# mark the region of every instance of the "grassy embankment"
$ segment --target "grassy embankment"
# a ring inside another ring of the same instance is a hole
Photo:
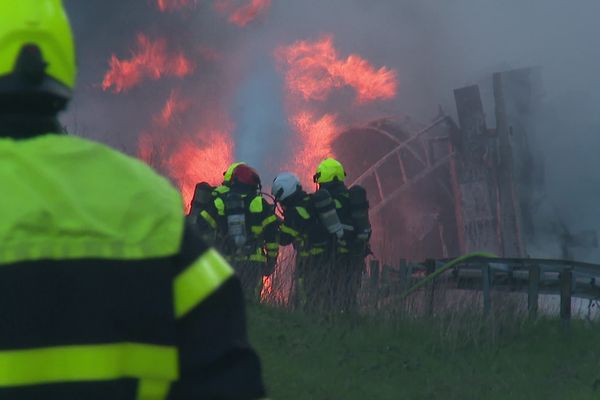
[[[569,334],[565,334],[556,320],[540,321],[534,324],[508,319],[503,322],[493,319],[487,322],[473,316],[460,321],[440,321],[412,320],[400,322],[383,322],[360,317],[323,321],[298,313],[293,313],[253,305],[249,310],[249,323],[252,342],[262,357],[265,378],[272,400],[313,399],[317,400],[420,399],[468,400],[473,399],[546,399],[569,400],[600,399],[600,326],[578,321],[572,324]]]

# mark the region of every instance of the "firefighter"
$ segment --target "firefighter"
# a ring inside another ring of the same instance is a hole
[[[210,204],[213,191],[216,189],[207,182],[203,182],[196,184],[193,195],[190,204],[190,210],[187,216],[197,218],[201,210],[208,204]]]
[[[289,172],[285,172],[278,175],[275,179],[272,186],[272,193],[277,203],[282,206],[284,220],[280,225],[279,243],[283,246],[292,245],[296,251],[293,296],[293,303],[295,307],[302,308],[307,311],[317,311],[323,308],[322,300],[326,297],[327,285],[327,278],[323,275],[327,272],[322,266],[328,263],[326,258],[329,236],[316,213],[312,199],[303,189],[297,176]]]
[[[96,142],[62,134],[57,116],[66,107],[74,87],[76,68],[74,45],[69,22],[60,0],[0,1],[0,179],[3,188],[0,212],[0,379],[0,399],[147,399],[256,399],[264,396],[259,360],[247,341],[242,291],[230,265],[214,250],[201,245],[196,233],[184,223],[180,194],[164,179],[142,163]]]
[[[357,295],[360,285],[364,264],[365,257],[370,253],[369,242],[371,234],[371,227],[368,214],[369,206],[366,191],[361,186],[355,186],[349,189],[345,185],[346,174],[344,168],[340,162],[331,158],[327,158],[318,165],[313,181],[318,185],[318,189],[314,196],[315,207],[332,238],[330,242],[331,276],[330,304],[335,311],[352,312],[356,310],[357,302]]]
[[[277,261],[279,247],[277,241],[278,220],[274,212],[274,207],[265,201],[261,194],[261,182],[258,173],[252,168],[245,164],[239,164],[232,173],[229,189],[225,194],[215,199],[215,207],[217,211],[217,224],[222,242],[222,248],[224,253],[232,263],[241,280],[243,288],[248,299],[254,300],[259,299],[262,286],[262,277],[270,276],[273,272]]]
[[[205,181],[200,183],[196,184],[190,205],[190,209],[186,219],[192,224],[196,226],[204,242],[214,246],[216,241],[216,232],[205,216],[208,210],[212,209],[214,187]]]
[[[225,195],[229,192],[231,183],[232,174],[236,167],[245,163],[241,162],[237,162],[230,165],[223,175],[224,179],[220,186],[214,187],[205,182],[197,184],[195,190],[190,209],[189,218],[192,222],[196,224],[204,240],[217,248],[221,248],[222,240],[218,232],[223,230],[218,228],[218,219],[217,210],[215,204],[216,199]]]

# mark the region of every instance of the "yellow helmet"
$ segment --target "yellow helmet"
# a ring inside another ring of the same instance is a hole
[[[338,161],[332,158],[328,158],[320,163],[313,178],[315,183],[321,184],[336,181],[344,182],[346,175],[343,165]]]
[[[30,94],[37,98],[47,98],[53,101],[53,106],[59,110],[63,108],[70,97],[75,84],[76,72],[75,48],[70,24],[61,0],[0,0],[0,94],[16,95]]]
[[[238,166],[241,165],[245,165],[245,163],[243,162],[236,162],[232,164],[228,167],[228,168],[223,174],[224,178],[223,179],[223,184],[225,185],[230,184],[232,177],[233,173]]]

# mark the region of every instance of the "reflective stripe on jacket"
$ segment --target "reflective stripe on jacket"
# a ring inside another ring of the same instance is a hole
[[[310,196],[306,195],[296,204],[291,205],[285,208],[284,213],[284,221],[280,226],[279,241],[281,245],[286,245],[293,244],[298,253],[301,257],[305,257],[317,255],[324,253],[328,243],[329,235],[321,223],[312,206]]]
[[[227,242],[227,232],[228,228],[227,223],[226,196],[233,189],[226,187],[228,189],[216,194],[213,202],[215,211],[212,215],[207,212],[203,218],[208,221],[213,220],[217,230],[218,241],[227,258],[232,261],[248,261],[264,263],[269,259],[277,259],[279,246],[277,240],[278,220],[274,213],[273,207],[264,200],[262,196],[242,194],[246,205],[246,225],[248,241],[254,247],[246,249],[246,254],[234,254],[234,250]]]
[[[21,141],[0,139],[0,178],[4,188],[0,203],[0,315],[0,398],[72,399],[107,398],[118,400],[148,400],[217,397],[226,399],[262,397],[263,392],[257,356],[249,349],[245,333],[241,290],[231,268],[218,253],[207,248],[184,222],[181,197],[167,182],[142,163],[96,143],[65,135],[48,135]],[[222,319],[213,307],[228,314],[228,320]],[[210,371],[210,383],[206,379],[206,371]],[[234,325],[240,326],[240,331],[232,331]],[[238,320],[233,326],[230,317]]]

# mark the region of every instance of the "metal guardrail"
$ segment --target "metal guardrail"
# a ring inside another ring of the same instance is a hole
[[[491,311],[491,290],[498,290],[527,293],[529,317],[536,320],[538,314],[540,294],[552,294],[560,296],[560,318],[566,325],[571,318],[572,298],[600,300],[600,264],[568,260],[532,258],[499,258],[483,253],[476,253],[450,260],[428,260],[422,263],[408,263],[402,260],[399,267],[380,266],[377,261],[373,261],[370,266],[372,280],[386,269],[397,272],[408,283],[417,280],[416,284],[404,286],[405,290],[401,292],[400,298],[404,299],[421,288],[426,288],[427,302],[427,312],[433,314],[434,295],[436,284],[442,281],[447,285],[456,284],[456,288],[481,291],[483,296],[483,313],[488,316]]]

